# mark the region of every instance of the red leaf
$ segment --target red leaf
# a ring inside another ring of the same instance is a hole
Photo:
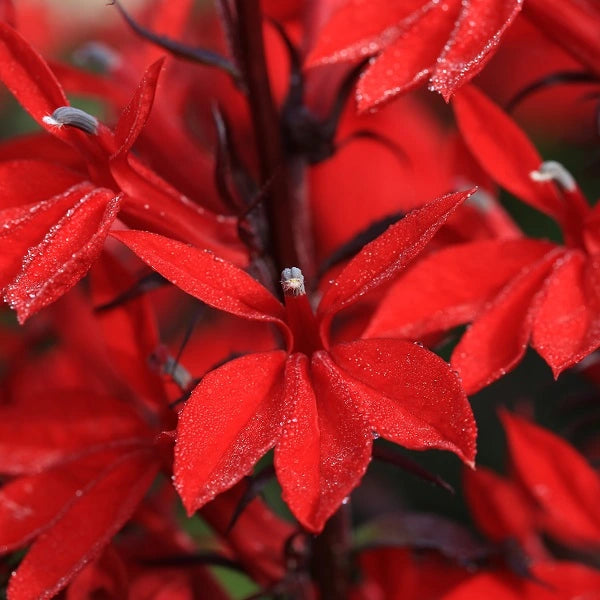
[[[201,250],[155,234],[136,231],[118,231],[111,234],[125,244],[152,268],[185,292],[213,307],[248,319],[275,322],[285,331],[289,331],[284,322],[285,310],[282,304],[260,284],[246,273],[230,263],[205,250]]]
[[[146,71],[136,90],[134,95],[120,116],[115,132],[115,143],[118,149],[114,156],[121,156],[126,154],[132,147],[148,120],[153,103],[159,76],[161,70],[165,59],[163,57],[152,64]]]
[[[331,353],[334,363],[329,366],[345,378],[347,388],[357,403],[357,409],[364,412],[373,431],[383,437],[408,448],[422,450],[435,448],[454,452],[468,465],[473,466],[476,452],[476,426],[469,403],[458,378],[446,362],[431,352],[415,344],[398,340],[374,339],[333,346]]]
[[[504,411],[501,416],[506,433],[513,467],[521,483],[543,511],[542,517],[546,530],[563,541],[600,546],[600,513],[597,500],[600,495],[600,479],[597,473],[573,447],[553,433]]]
[[[104,547],[128,520],[148,489],[157,472],[157,465],[147,451],[138,451],[125,456],[118,462],[83,495],[52,528],[38,538],[10,580],[8,594],[9,600],[30,600],[34,598],[50,598],[64,588],[75,575],[89,562],[98,556]]]
[[[358,484],[370,460],[372,437],[365,420],[352,405],[345,380],[328,366],[325,352],[313,355],[310,378],[308,372],[308,361],[305,355],[297,354],[290,357],[286,366],[286,397],[292,405],[285,422],[280,439],[275,449],[275,463],[278,479],[282,486],[283,497],[296,517],[304,527],[316,534],[322,530],[327,519],[336,511],[343,501]]]
[[[20,273],[6,289],[5,298],[17,312],[19,321],[23,323],[27,318],[65,293],[84,276],[101,251],[106,237],[119,210],[121,198],[109,190],[97,188],[84,195],[48,232],[40,243],[30,248],[23,262]]]
[[[519,239],[515,240],[489,240],[451,246],[426,257],[414,265],[393,285],[380,302],[363,337],[400,337],[416,339],[428,333],[445,330],[473,319],[487,301],[523,268],[539,259],[553,247],[549,243],[532,240]]]
[[[464,84],[481,71],[497,47],[504,32],[521,10],[523,0],[470,0],[461,3],[462,9],[451,35],[435,65],[435,70],[431,80],[431,89],[439,91],[446,101]]]
[[[465,86],[454,97],[452,104],[460,131],[471,152],[477,159],[485,170],[503,187],[535,208],[561,221],[564,211],[562,203],[553,184],[548,182],[534,182],[530,177],[530,173],[540,167],[542,159],[533,145],[525,134],[511,118],[474,86]]]
[[[47,390],[45,394],[32,395],[28,393],[17,401],[0,405],[0,473],[13,475],[36,473],[94,446],[99,446],[115,441],[123,442],[134,441],[147,436],[147,428],[129,405],[111,398],[77,390]]]
[[[587,260],[582,252],[574,251],[564,255],[563,259],[557,262],[553,271],[548,278],[536,314],[532,332],[532,345],[551,367],[556,378],[565,369],[578,362],[600,346],[600,298],[598,294],[600,279],[600,261],[596,259]]]
[[[468,329],[452,353],[451,365],[459,371],[464,388],[468,394],[474,393],[497,379],[516,366],[523,356],[528,343],[535,314],[532,304],[535,296],[541,288],[553,264],[564,250],[560,249],[547,253],[542,259],[525,268],[485,307],[483,311]]]
[[[175,484],[190,516],[197,509],[223,491],[231,487],[251,470],[255,463],[273,446],[280,435],[283,405],[283,369],[285,353],[280,350],[267,353],[252,354],[232,361],[206,375],[192,393],[180,416],[175,454],[174,472]]]
[[[365,294],[391,279],[404,269],[420,253],[436,232],[461,203],[474,193],[473,189],[468,191],[449,194],[426,205],[420,209],[413,211],[373,241],[365,246],[349,263],[327,290],[319,306],[318,313],[323,318],[322,331],[335,313],[361,299]]]

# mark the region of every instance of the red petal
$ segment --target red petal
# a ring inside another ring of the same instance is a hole
[[[564,259],[556,263],[555,267],[546,284],[536,315],[532,333],[532,345],[551,367],[556,378],[565,369],[578,362],[600,346],[600,298],[598,292],[600,281],[600,259],[588,260],[582,252],[575,251],[565,255]]]
[[[131,149],[137,138],[148,120],[153,103],[159,76],[164,62],[164,57],[156,61],[148,68],[139,84],[133,97],[120,116],[115,132],[115,143],[118,149],[115,155],[124,155]]]
[[[307,66],[347,61],[374,54],[379,51],[396,38],[404,29],[402,21],[406,19],[410,23],[418,14],[431,9],[430,3],[419,0],[349,0],[337,11],[319,34],[317,44],[308,57]]]
[[[192,393],[180,416],[175,454],[174,474],[176,487],[190,516],[197,509],[223,491],[231,487],[250,471],[255,464],[275,443],[280,434],[283,405],[282,390],[285,353],[280,350],[268,353],[252,354],[229,362],[206,375]]]
[[[201,250],[155,234],[136,231],[119,231],[111,234],[126,245],[151,267],[185,292],[213,307],[248,319],[275,322],[286,331],[284,307],[269,291],[246,273],[230,263],[205,250]]]
[[[373,431],[385,438],[408,448],[421,450],[433,448],[452,451],[466,463],[473,467],[476,450],[476,426],[469,403],[458,378],[446,362],[431,352],[415,344],[398,340],[374,339],[333,346],[331,353],[341,377],[345,377],[347,387],[360,408],[365,413]]]
[[[101,550],[128,520],[154,479],[158,467],[147,452],[141,451],[125,456],[110,469],[106,475],[92,486],[53,527],[38,538],[10,580],[8,594],[9,600],[30,600],[34,598],[50,598],[64,588],[75,575],[90,561],[100,554]]]
[[[431,81],[431,88],[440,92],[447,102],[458,88],[479,73],[499,44],[502,34],[520,12],[523,0],[469,0],[462,2],[462,9],[452,34],[438,60]]]
[[[125,442],[129,440],[133,442],[148,435],[146,426],[129,406],[121,401],[87,392],[67,390],[48,390],[44,393],[33,396],[27,394],[13,403],[0,405],[0,473],[13,475],[35,473],[63,461],[87,448],[104,445],[113,441]]]
[[[453,28],[455,10],[459,7],[458,3],[453,3],[449,10],[433,9],[423,13],[418,20],[398,36],[368,68],[360,78],[357,89],[358,110],[365,111],[396,95],[409,91],[428,78],[436,63],[436,60]]]
[[[513,466],[520,481],[542,510],[543,522],[551,534],[563,540],[597,545],[600,540],[600,515],[598,511],[598,499],[600,495],[600,479],[597,473],[571,445],[551,432],[504,411],[501,415],[507,437]]]
[[[468,191],[446,195],[409,214],[373,241],[365,246],[350,262],[327,290],[319,306],[318,312],[321,317],[325,317],[322,328],[326,326],[333,314],[357,301],[368,292],[379,286],[398,274],[402,270],[419,254],[436,232],[461,203],[474,193],[473,189]]]
[[[452,104],[460,131],[469,149],[489,174],[503,187],[532,206],[560,221],[564,212],[561,200],[553,184],[546,182],[534,182],[530,177],[530,173],[540,167],[542,159],[533,145],[525,134],[511,118],[474,86],[464,86],[454,97]]]
[[[445,330],[471,320],[481,309],[486,302],[523,268],[539,259],[553,248],[550,244],[533,240],[488,240],[452,246],[428,256],[414,265],[393,285],[380,302],[363,337],[400,337],[416,339],[428,333]]]
[[[451,365],[460,372],[464,388],[470,394],[474,393],[497,379],[516,366],[525,353],[535,314],[532,303],[536,294],[541,288],[554,262],[560,258],[561,249],[557,249],[530,266],[525,268],[496,296],[467,330],[452,354]]]
[[[23,323],[27,318],[65,293],[72,287],[86,274],[92,263],[100,253],[109,230],[119,210],[121,198],[109,190],[97,188],[84,196],[57,222],[37,246],[30,248],[23,262],[21,271],[14,280],[6,289],[5,298],[17,312],[19,321]]]
[[[32,160],[10,160],[0,163],[0,208],[4,209],[16,206],[20,206],[49,198],[64,192],[70,187],[82,182],[85,177],[73,170],[66,168],[61,164],[47,160],[30,159]]]
[[[68,210],[84,197],[95,189],[91,183],[84,182],[59,195],[44,199],[36,203],[8,208],[0,212],[0,221],[3,225],[0,234],[0,289],[4,289],[18,273],[29,248],[33,247],[42,242],[50,229],[64,217]]]
[[[0,553],[4,554],[25,545],[53,524],[68,509],[69,505],[77,496],[77,492],[83,489],[109,461],[115,460],[116,454],[96,453],[91,456],[64,464],[36,475],[18,478],[4,485],[0,490]]]
[[[286,397],[293,406],[287,416],[281,438],[276,446],[275,463],[278,478],[281,484],[283,497],[296,517],[304,527],[315,533],[321,531],[327,519],[337,510],[344,500],[358,484],[367,467],[371,453],[372,437],[366,422],[352,405],[344,379],[329,366],[330,360],[324,352],[313,356],[310,377],[308,371],[308,361],[305,355],[296,354],[289,358],[286,367]]]

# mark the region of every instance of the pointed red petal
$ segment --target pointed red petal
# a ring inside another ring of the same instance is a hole
[[[412,89],[428,78],[444,45],[454,26],[454,14],[459,5],[455,3],[449,10],[434,9],[426,12],[413,24],[400,34],[365,71],[359,80],[356,94],[360,111],[366,111],[391,98]]]
[[[530,177],[530,173],[540,167],[542,159],[533,145],[525,134],[511,118],[474,86],[465,86],[454,96],[452,104],[460,131],[471,152],[477,159],[485,170],[503,187],[535,208],[550,215],[560,221],[564,212],[561,200],[553,184],[546,182],[534,182]]]
[[[473,189],[463,192],[449,194],[440,198],[409,214],[373,241],[365,246],[350,262],[327,290],[319,306],[318,312],[321,317],[330,317],[341,309],[354,303],[367,293],[394,277],[408,265],[423,249],[436,232],[461,203],[474,193]]]
[[[78,282],[88,271],[92,263],[100,253],[109,230],[120,208],[121,196],[114,197],[113,191],[97,188],[85,195],[51,228],[41,242],[29,250],[23,262],[21,271],[14,280],[6,289],[5,298],[17,312],[19,321],[23,323],[28,317],[54,301],[64,294]]]
[[[308,67],[322,64],[349,61],[376,53],[396,38],[404,30],[402,20],[412,21],[418,14],[431,9],[431,4],[420,0],[349,0],[342,5],[319,34],[317,44],[308,57],[307,62]]]
[[[408,448],[421,450],[433,448],[455,452],[466,464],[473,465],[476,451],[476,426],[470,405],[457,377],[448,364],[435,354],[415,344],[398,340],[373,339],[332,346],[331,355],[341,376],[346,378],[348,388],[361,410],[365,412],[372,430],[383,437]]]
[[[600,479],[597,473],[571,445],[551,432],[504,411],[501,416],[508,440],[512,464],[520,481],[541,508],[543,521],[550,533],[567,542],[577,542],[597,545],[600,540],[600,517],[597,500],[600,495]]]
[[[327,519],[336,511],[343,501],[358,484],[367,467],[371,453],[372,437],[366,422],[352,405],[344,379],[328,366],[329,359],[325,352],[313,356],[310,377],[308,371],[308,361],[305,355],[296,354],[289,358],[286,368],[286,396],[289,402],[293,403],[275,452],[275,463],[278,479],[282,485],[283,497],[298,520],[309,530],[316,533],[322,530]]]
[[[470,0],[462,2],[462,10],[453,32],[438,60],[431,81],[431,88],[440,92],[447,102],[459,87],[474,77],[485,65],[499,44],[502,34],[520,12],[524,0]]]
[[[34,598],[50,598],[64,588],[75,575],[89,562],[98,556],[103,548],[131,516],[151,484],[157,471],[157,465],[147,451],[139,451],[125,456],[110,469],[107,474],[90,488],[53,527],[38,538],[10,580],[8,594],[9,600],[30,600]]]
[[[553,248],[551,244],[531,240],[522,239],[502,241],[490,240],[452,246],[424,258],[412,267],[393,285],[380,302],[363,337],[402,337],[416,339],[428,333],[445,330],[471,320],[480,311],[484,304],[524,267],[536,261]]]
[[[121,114],[115,132],[115,143],[118,149],[115,155],[121,156],[127,153],[132,147],[142,130],[148,120],[153,103],[159,76],[164,62],[164,57],[158,60],[148,67],[141,80],[132,99]]]
[[[93,393],[69,390],[48,390],[43,394],[32,395],[28,394],[13,403],[0,405],[0,473],[13,475],[35,473],[62,461],[86,448],[97,446],[116,440],[135,440],[142,436],[147,436],[147,428],[131,407],[123,402]]]
[[[192,393],[180,416],[175,454],[174,473],[176,487],[189,514],[193,514],[197,509],[223,491],[231,487],[250,471],[259,459],[273,446],[280,435],[283,405],[283,368],[286,354],[280,350],[267,353],[251,354],[229,362],[206,375]]]
[[[0,221],[3,225],[0,235],[0,289],[4,289],[18,273],[29,248],[33,247],[42,242],[52,227],[57,224],[74,205],[83,197],[92,192],[96,187],[85,181],[63,193],[35,203],[10,208],[0,211]]]
[[[497,379],[516,366],[525,353],[535,314],[533,306],[534,297],[540,290],[554,262],[560,258],[561,249],[557,249],[530,266],[523,269],[519,275],[510,282],[503,289],[468,329],[453,352],[451,362],[452,366],[459,371],[465,391],[470,394],[474,393]]]
[[[536,315],[532,333],[532,345],[551,367],[556,378],[565,369],[578,362],[600,346],[600,298],[598,292],[600,281],[600,260],[587,260],[583,252],[575,251],[565,255],[564,259],[556,263],[555,267],[546,284]]]
[[[241,269],[205,250],[201,250],[155,234],[137,231],[118,231],[111,234],[125,244],[147,264],[182,290],[215,308],[249,319],[276,322],[287,332],[287,326],[282,322],[285,318],[285,310],[282,304],[265,288]]]

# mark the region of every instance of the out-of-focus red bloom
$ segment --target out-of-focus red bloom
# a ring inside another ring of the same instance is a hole
[[[366,336],[391,335],[414,337],[475,320],[454,350],[451,363],[459,370],[467,393],[476,392],[514,367],[523,358],[528,341],[550,365],[556,377],[600,346],[600,264],[598,260],[598,209],[591,209],[569,174],[552,175],[557,167],[550,163],[544,166],[538,153],[525,135],[511,119],[475,88],[467,86],[457,94],[453,103],[461,132],[469,148],[485,170],[501,185],[532,206],[556,219],[564,232],[565,246],[527,239],[476,242],[448,248],[422,261],[394,286],[375,314],[367,331]],[[556,176],[561,184],[560,190],[550,181]]]
[[[478,0],[463,2],[456,0],[434,0],[427,2],[420,0],[367,0],[348,0],[334,14],[332,18],[320,33],[314,48],[308,58],[309,66],[353,60],[374,55],[379,55],[367,68],[358,85],[357,96],[359,110],[367,110],[396,95],[411,89],[428,79],[431,89],[440,92],[447,101],[462,84],[466,83],[481,70],[496,48],[505,29],[510,25],[521,9],[522,0]]]
[[[193,392],[180,417],[174,469],[177,487],[190,514],[240,479],[271,448],[275,445],[275,465],[283,496],[298,520],[309,530],[318,531],[358,483],[370,459],[373,433],[413,449],[436,448],[450,450],[471,465],[475,454],[475,426],[470,408],[456,376],[444,361],[419,346],[396,340],[360,340],[331,346],[328,330],[334,315],[392,277],[413,260],[450,215],[472,192],[462,192],[441,198],[412,213],[362,249],[326,290],[315,319],[296,268],[283,286],[287,287],[285,308],[257,282],[229,263],[165,238],[140,232],[116,232],[112,233],[162,275],[205,303],[247,319],[276,323],[285,337],[287,351],[252,354],[230,362],[207,375]]]

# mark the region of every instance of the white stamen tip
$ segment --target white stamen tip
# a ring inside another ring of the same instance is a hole
[[[533,181],[540,182],[544,182],[553,181],[557,183],[565,190],[570,192],[574,191],[577,187],[576,181],[569,171],[560,163],[556,161],[547,161],[542,163],[538,170],[530,172],[530,177]]]
[[[98,128],[98,120],[93,116],[80,109],[69,106],[64,106],[56,109],[51,115],[46,115],[41,120],[48,125],[56,127],[71,126],[93,135],[97,134]]]
[[[290,295],[297,296],[305,294],[304,277],[301,271],[298,267],[291,267],[283,270],[281,276],[281,284],[285,295]]]

